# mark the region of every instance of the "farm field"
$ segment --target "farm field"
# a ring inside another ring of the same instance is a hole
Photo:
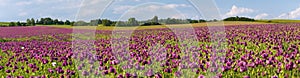
[[[163,26],[140,27],[136,30],[128,37],[116,34],[112,34],[113,27],[104,27],[100,26],[96,28],[94,41],[85,35],[84,31],[88,31],[95,28],[91,26],[83,26],[79,27],[78,31],[83,31],[74,33],[71,26],[40,26],[18,27],[0,27],[0,78],[58,78],[76,78],[80,77],[87,78],[92,78],[96,77],[105,78],[202,78],[211,75],[211,71],[220,71],[220,73],[213,73],[216,77],[227,78],[300,78],[300,24],[274,24],[251,22],[225,22],[225,38],[226,46],[224,50],[215,50],[211,42],[211,37],[209,29],[204,23],[197,24],[193,24],[196,40],[180,42],[180,39],[189,40],[190,37],[178,37],[175,33]],[[187,29],[176,26],[175,28],[182,29],[177,35],[188,35]],[[218,69],[212,69],[216,64],[211,60],[223,58],[219,64]],[[131,28],[115,31],[119,32],[127,33]],[[223,56],[215,57],[213,54],[217,52],[224,54]],[[117,42],[114,44],[111,42]]]

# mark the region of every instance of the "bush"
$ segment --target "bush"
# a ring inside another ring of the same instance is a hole
[[[235,16],[237,17],[229,17],[223,20],[226,21],[256,21],[254,19],[245,17],[241,17]]]
[[[157,25],[162,25],[160,23],[154,22],[148,22],[150,23],[145,23],[140,26],[144,26]]]

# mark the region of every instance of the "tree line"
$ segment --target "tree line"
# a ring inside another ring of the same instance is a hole
[[[208,20],[201,19],[197,20],[193,19],[176,19],[174,18],[160,19],[156,16],[155,15],[152,19],[141,21],[136,20],[136,18],[130,18],[126,21],[114,21],[107,19],[98,19],[90,20],[89,22],[81,21],[72,21],[66,20],[64,21],[56,19],[49,18],[51,17],[41,18],[36,20],[32,18],[31,19],[27,19],[26,22],[11,22],[7,25],[10,26],[27,26],[44,25],[63,25],[80,26],[96,26],[100,25],[105,26],[149,26],[154,25],[171,24],[181,24],[198,23],[215,21],[219,21],[215,19],[207,21]],[[229,17],[222,20],[224,21],[255,21],[254,19],[245,17],[241,17],[235,16],[237,17]],[[4,25],[0,25],[1,26],[6,26]]]
[[[223,21],[256,21],[254,19],[245,17],[241,17],[235,16],[237,17],[229,17],[224,19]]]
[[[53,19],[49,17],[45,18],[40,18],[40,20],[36,19],[38,20],[33,19],[33,18],[25,20],[27,21],[25,22],[19,22],[21,21],[15,22],[11,22],[7,25],[10,26],[29,26],[44,25],[72,25],[76,22],[72,21],[72,22],[68,20],[62,21],[63,20]],[[0,25],[3,26],[7,26],[5,25]]]
[[[171,24],[182,24],[195,23],[199,23],[206,22],[206,20],[200,19],[200,20],[184,19],[166,18],[168,19],[160,19],[156,16],[155,16],[151,19],[143,21],[139,21],[135,18],[130,18],[126,21],[114,21],[107,19],[98,19],[92,20],[89,22],[82,21],[78,21],[74,23],[74,26],[96,26],[100,25],[105,26],[147,26],[154,25]]]

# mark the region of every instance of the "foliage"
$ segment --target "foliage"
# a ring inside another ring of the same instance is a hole
[[[78,21],[74,23],[74,26],[88,26],[90,24],[84,21]]]
[[[107,19],[103,19],[102,21],[102,25],[105,26],[111,26],[112,23],[113,22]]]
[[[150,23],[145,23],[140,26],[145,26],[158,25],[162,25],[160,23],[156,22],[148,22]]]
[[[237,17],[229,17],[224,19],[224,21],[256,21],[254,19],[245,17],[241,17],[235,16]]]

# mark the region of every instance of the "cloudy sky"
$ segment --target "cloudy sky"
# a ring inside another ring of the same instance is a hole
[[[138,19],[142,20],[153,17],[155,14],[161,18],[165,18],[169,17],[174,18],[185,18],[198,19],[205,18],[197,10],[192,4],[189,0],[113,0],[115,1],[109,0],[54,0],[0,0],[0,21],[23,21],[29,18],[36,18],[46,17],[57,18],[61,20],[65,20],[67,19],[71,20],[86,19],[105,18],[115,20],[121,20],[126,19],[130,17],[134,17]],[[234,16],[242,16],[249,17],[257,19],[300,19],[300,0],[285,1],[283,0],[220,0],[214,0],[215,4],[219,11],[219,15],[223,18]],[[206,4],[204,1],[200,6],[213,6],[210,4]]]

